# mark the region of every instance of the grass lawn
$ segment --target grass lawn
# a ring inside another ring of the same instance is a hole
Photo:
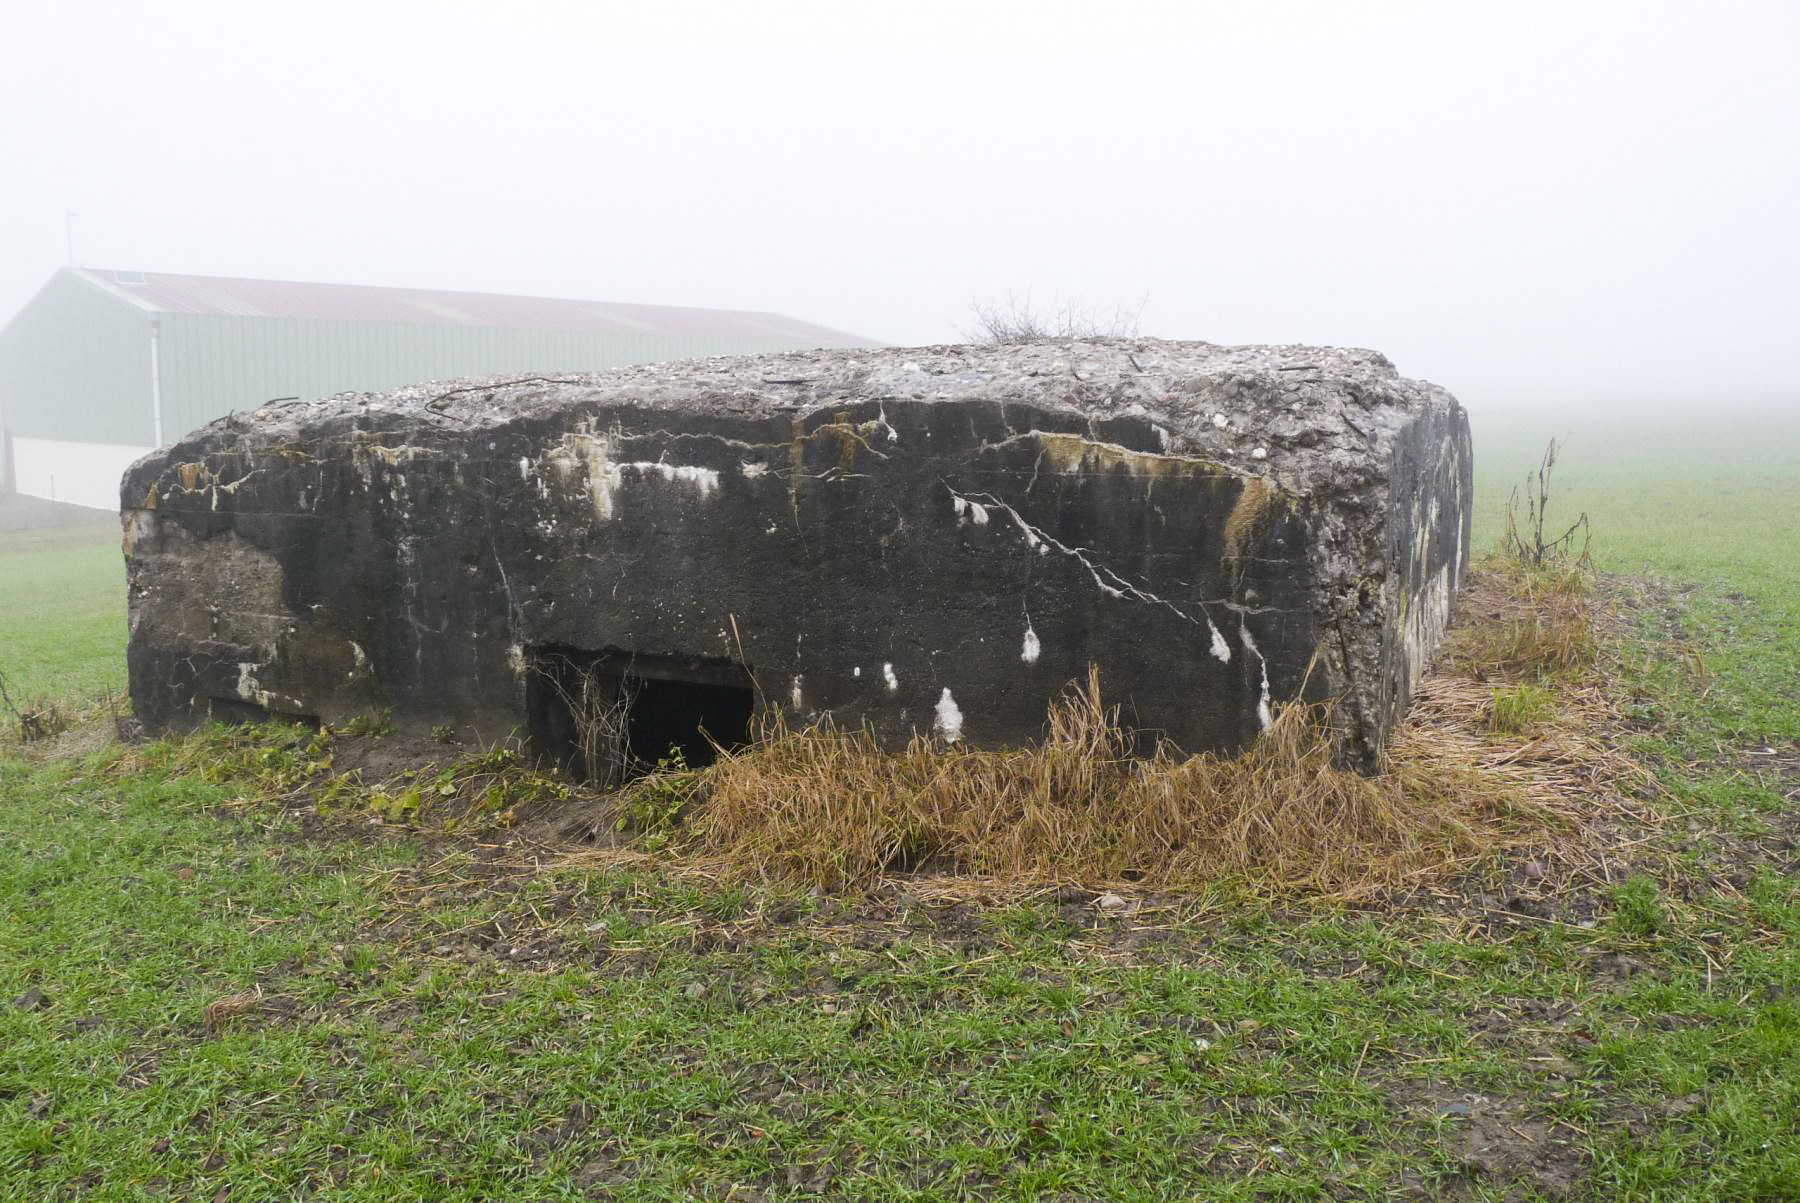
[[[125,573],[116,522],[86,523],[46,529],[0,532],[0,669],[17,704],[49,699],[79,705],[125,687],[123,652],[126,634]]]
[[[1633,413],[1528,412],[1497,417],[1491,434],[1477,422],[1477,547],[1498,544],[1508,491],[1535,468],[1549,437],[1566,439],[1553,480],[1551,514],[1566,525],[1584,510],[1593,520],[1595,561],[1605,571],[1659,576],[1691,587],[1674,614],[1645,614],[1646,633],[1676,640],[1704,659],[1710,678],[1699,690],[1665,689],[1662,704],[1676,707],[1697,740],[1788,741],[1800,739],[1800,404],[1783,408],[1652,411]]]
[[[460,837],[269,800],[268,781],[295,773],[307,736],[257,730],[31,760],[0,750],[0,1199],[374,1199],[1800,1199],[1800,931],[1795,772],[1800,430],[1745,422],[1741,439],[1726,424],[1569,443],[1557,501],[1592,512],[1602,566],[1663,575],[1674,584],[1640,592],[1626,674],[1641,714],[1636,748],[1675,790],[1665,829],[1636,832],[1639,873],[1532,894],[1529,865],[1498,866],[1404,905],[1360,910],[1140,894],[1109,914],[1084,890],[990,903],[904,881],[860,899],[722,886],[648,867],[628,871],[578,856],[554,864],[506,830]],[[118,684],[117,562],[83,547],[34,552],[87,566],[92,623],[69,637],[72,597],[18,614],[15,574],[0,575],[7,648],[38,648],[6,670],[45,694]],[[1505,489],[1559,429],[1523,421],[1480,439],[1480,539],[1495,538]]]

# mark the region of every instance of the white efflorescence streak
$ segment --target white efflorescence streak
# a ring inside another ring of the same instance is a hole
[[[1258,706],[1258,717],[1262,730],[1266,731],[1272,724],[1271,691],[1266,660],[1261,654],[1247,626],[1247,622],[1240,617],[1240,636],[1246,651],[1257,659],[1261,672],[1260,696]]]
[[[945,686],[935,707],[936,718],[934,728],[947,742],[957,742],[961,737],[963,718],[949,688]]]
[[[1204,624],[1209,629],[1211,653],[1222,662],[1229,663],[1231,648],[1208,613],[1202,607],[1202,617],[1197,619],[1167,600],[1139,588],[1109,569],[1092,561],[1084,548],[1070,547],[1027,522],[1014,508],[989,494],[980,494],[980,503],[945,486],[951,495],[955,511],[960,518],[971,507],[981,509],[981,522],[986,522],[986,507],[1002,510],[1011,518],[1024,537],[1028,546],[1044,553],[1052,550],[1074,559],[1086,569],[1098,588],[1109,596],[1133,600],[1165,608],[1183,620],[1198,625]]]

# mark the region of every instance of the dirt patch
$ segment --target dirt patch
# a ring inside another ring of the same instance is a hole
[[[1460,1141],[1453,1144],[1467,1169],[1483,1178],[1503,1180],[1527,1179],[1546,1192],[1558,1195],[1569,1195],[1586,1174],[1587,1154],[1578,1144],[1579,1133],[1550,1120],[1533,1116],[1520,1104],[1487,1099],[1473,1095]]]
[[[1800,801],[1800,740],[1784,744],[1766,743],[1749,745],[1737,748],[1730,755],[1728,763],[1737,771],[1744,773],[1766,787],[1780,794],[1785,802]]]
[[[1465,1091],[1446,1083],[1401,1083],[1389,1093],[1394,1112],[1414,1124],[1435,1126],[1441,1148],[1463,1179],[1442,1184],[1449,1190],[1422,1193],[1422,1197],[1467,1197],[1476,1185],[1505,1187],[1504,1199],[1524,1199],[1537,1192],[1555,1197],[1568,1197],[1582,1185],[1589,1168],[1581,1131],[1544,1113],[1543,1109],[1522,1098]]]
[[[333,735],[333,771],[339,775],[359,773],[365,783],[374,784],[399,778],[406,774],[426,775],[467,755],[459,745],[397,733],[381,735],[340,734]]]
[[[20,731],[11,714],[0,709],[0,723],[6,728],[0,738],[0,749],[9,755],[19,755],[28,762],[38,764],[64,760],[77,760],[103,751],[133,734],[136,728],[131,719],[117,719],[104,707],[72,717],[69,725],[45,739],[22,740]]]

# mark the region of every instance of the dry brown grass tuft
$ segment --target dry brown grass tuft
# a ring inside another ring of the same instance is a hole
[[[1622,828],[1654,821],[1655,778],[1610,744],[1619,720],[1599,671],[1598,602],[1586,570],[1518,569],[1500,564],[1479,575],[1465,595],[1445,664],[1415,687],[1414,706],[1394,734],[1378,772],[1368,776],[1335,767],[1329,709],[1295,704],[1278,707],[1271,728],[1240,756],[1185,756],[1169,746],[1139,746],[1102,700],[1097,673],[1051,706],[1044,739],[1025,748],[984,750],[919,737],[898,754],[883,751],[868,732],[819,727],[798,732],[774,717],[754,743],[683,779],[679,820],[658,846],[677,870],[719,881],[761,880],[831,890],[860,890],[894,874],[930,874],[931,889],[950,884],[996,896],[1070,884],[1130,883],[1144,889],[1190,889],[1224,883],[1264,896],[1370,899],[1437,883],[1508,853],[1530,858],[1548,877],[1609,879]],[[1493,730],[1495,683],[1541,681],[1553,703],[1521,734]],[[643,846],[592,853],[612,860],[649,860]],[[629,789],[663,790],[673,783],[653,777]]]
[[[261,1004],[263,993],[260,986],[253,990],[225,996],[210,1003],[203,1009],[203,1022],[208,1029],[220,1028],[233,1019],[256,1010]]]
[[[1597,607],[1594,575],[1583,561],[1555,562],[1536,567],[1497,557],[1481,567],[1458,601],[1464,618],[1451,633],[1446,657],[1454,667],[1480,680],[1495,676],[1507,679],[1568,680],[1593,667],[1601,649],[1596,627]]]
[[[1140,750],[1101,699],[1097,674],[1052,705],[1045,738],[1031,747],[983,751],[917,737],[902,753],[884,753],[866,731],[792,730],[776,720],[751,747],[726,754],[704,774],[700,800],[685,828],[683,850],[727,875],[836,889],[864,887],[895,871],[950,871],[1019,887],[1128,880],[1152,887],[1180,887],[1231,879],[1263,892],[1352,897],[1399,886],[1470,861],[1506,843],[1524,803],[1509,782],[1445,761],[1426,772],[1404,761],[1371,778],[1334,766],[1328,714],[1299,704],[1280,708],[1271,728],[1240,757],[1184,756],[1166,745]]]
[[[1436,772],[1440,766],[1456,765],[1490,780],[1505,783],[1517,799],[1542,817],[1556,817],[1558,823],[1577,828],[1590,820],[1626,817],[1650,822],[1653,810],[1627,796],[1660,792],[1654,774],[1614,746],[1610,735],[1619,717],[1602,681],[1588,680],[1567,683],[1555,690],[1556,716],[1515,738],[1491,731],[1492,686],[1451,671],[1431,674],[1416,687],[1412,707],[1390,744],[1389,764],[1411,771]]]

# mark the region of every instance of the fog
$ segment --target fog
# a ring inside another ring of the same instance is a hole
[[[1137,308],[1143,333],[1224,342],[1311,342],[1379,347],[1406,373],[1443,382],[1473,407],[1800,400],[1794,353],[1800,317],[1800,5],[1781,3],[1623,4],[845,4],[9,4],[0,19],[0,322],[9,318],[68,257],[90,266],[774,310],[898,344],[956,340],[975,301]]]

